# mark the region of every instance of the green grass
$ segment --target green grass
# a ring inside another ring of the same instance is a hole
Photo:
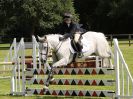
[[[26,97],[20,96],[22,97],[16,96],[9,96],[10,90],[10,79],[0,79],[0,99],[19,99],[17,98],[22,99],[73,99],[71,98],[76,99],[80,99],[84,98],[89,99],[85,97],[60,97],[44,96],[30,96]],[[120,49],[121,49],[127,64],[128,64],[129,68],[130,71],[133,76],[133,67],[132,69],[133,63],[133,45],[129,47],[129,45],[120,45]],[[79,89],[81,90],[92,89],[96,88],[94,89],[99,90],[102,88],[100,87],[84,86],[75,86],[77,87],[69,86],[63,86],[65,87],[57,86],[50,86],[50,90],[51,88],[54,89],[67,89],[65,88],[70,89]],[[7,55],[9,44],[3,44],[1,45],[0,43],[0,61],[3,61],[5,56]],[[116,77],[114,75],[110,76],[106,75],[108,76],[78,76],[78,78],[84,79],[89,78],[87,79],[92,78],[96,78],[101,79],[112,78]],[[115,86],[107,86],[102,89],[104,90],[114,90],[115,88]],[[32,51],[31,53],[31,50],[26,50],[26,55],[31,55]],[[68,79],[69,78],[76,78],[77,76],[75,77],[73,74],[72,76],[67,76]],[[56,78],[62,78],[67,77],[65,76],[56,76]],[[6,73],[8,74],[4,74],[5,75],[10,75],[10,73]],[[5,47],[5,49],[1,49],[1,47]],[[107,98],[100,98],[103,99],[109,99]],[[94,99],[94,98],[88,98],[90,99]],[[3,75],[3,74],[0,74],[0,76]],[[96,97],[95,99],[98,99]],[[35,87],[34,85],[33,87]],[[41,87],[43,87],[42,85]]]
[[[133,65],[133,45],[129,47],[130,46],[121,45],[120,48],[122,52],[126,62],[128,64],[129,68],[130,71],[133,76],[133,67],[132,69]]]

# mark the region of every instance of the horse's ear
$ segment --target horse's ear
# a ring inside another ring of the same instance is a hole
[[[37,36],[40,43],[41,42],[45,42],[47,40],[46,36],[41,37]]]
[[[46,38],[48,37],[44,36],[45,41],[48,39]]]

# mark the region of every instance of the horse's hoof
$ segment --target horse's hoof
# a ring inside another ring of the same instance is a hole
[[[44,87],[44,91],[48,91],[49,89],[49,87],[45,86]]]
[[[54,83],[55,78],[52,78],[49,82],[50,84],[54,84],[55,82]]]
[[[50,80],[51,82],[55,80],[55,78],[53,78]]]

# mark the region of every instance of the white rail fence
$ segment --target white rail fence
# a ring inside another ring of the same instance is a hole
[[[116,39],[112,40],[114,41],[114,65],[116,68],[116,98],[119,99],[124,99],[122,98],[126,99],[133,98],[133,79],[130,72],[128,68],[128,66],[125,61],[122,53],[118,45],[118,40]]]
[[[13,61],[15,60],[16,52],[17,45],[16,44],[16,38],[14,38],[13,43],[11,45],[6,57],[5,58],[3,62],[0,62],[0,65],[2,65],[2,69],[1,67],[0,72],[2,74],[4,74],[0,76],[0,79],[7,79],[11,77],[12,76],[8,75],[10,71],[11,72],[13,68]]]
[[[16,52],[16,48],[17,48],[16,42],[16,38],[14,38],[13,43],[11,45],[8,53],[4,60],[5,63],[12,62],[13,62],[16,55],[15,56]],[[3,65],[3,71],[7,71],[10,70],[8,71],[12,70],[12,65]]]
[[[39,51],[40,53],[39,49],[39,45],[37,41],[36,40],[35,36],[32,36],[32,52],[33,62],[33,66],[35,70],[37,67],[37,59],[39,62],[39,67],[41,70],[41,61],[39,60],[41,56],[40,57]]]
[[[25,69],[25,48],[24,41],[23,37],[20,41],[20,42],[17,47],[15,55],[14,64],[12,71],[11,84],[11,93],[12,95],[17,94],[17,95],[22,94],[20,95],[25,94],[22,92],[25,92],[25,77],[24,73]]]
[[[18,45],[16,50],[16,54],[14,64],[11,80],[11,95],[25,95],[26,84],[25,79],[25,70],[27,62],[25,58],[25,46],[24,39],[22,38]],[[39,62],[39,68],[41,68],[41,61],[39,60],[40,56],[39,51],[39,45],[34,36],[32,36],[32,44],[31,42],[32,47],[32,51],[33,67],[35,69],[37,69],[37,65],[38,63],[36,62]],[[34,76],[35,78],[37,77],[35,76]]]

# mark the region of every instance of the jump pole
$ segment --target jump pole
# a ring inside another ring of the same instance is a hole
[[[0,65],[14,65],[16,63],[12,62],[0,62]]]

